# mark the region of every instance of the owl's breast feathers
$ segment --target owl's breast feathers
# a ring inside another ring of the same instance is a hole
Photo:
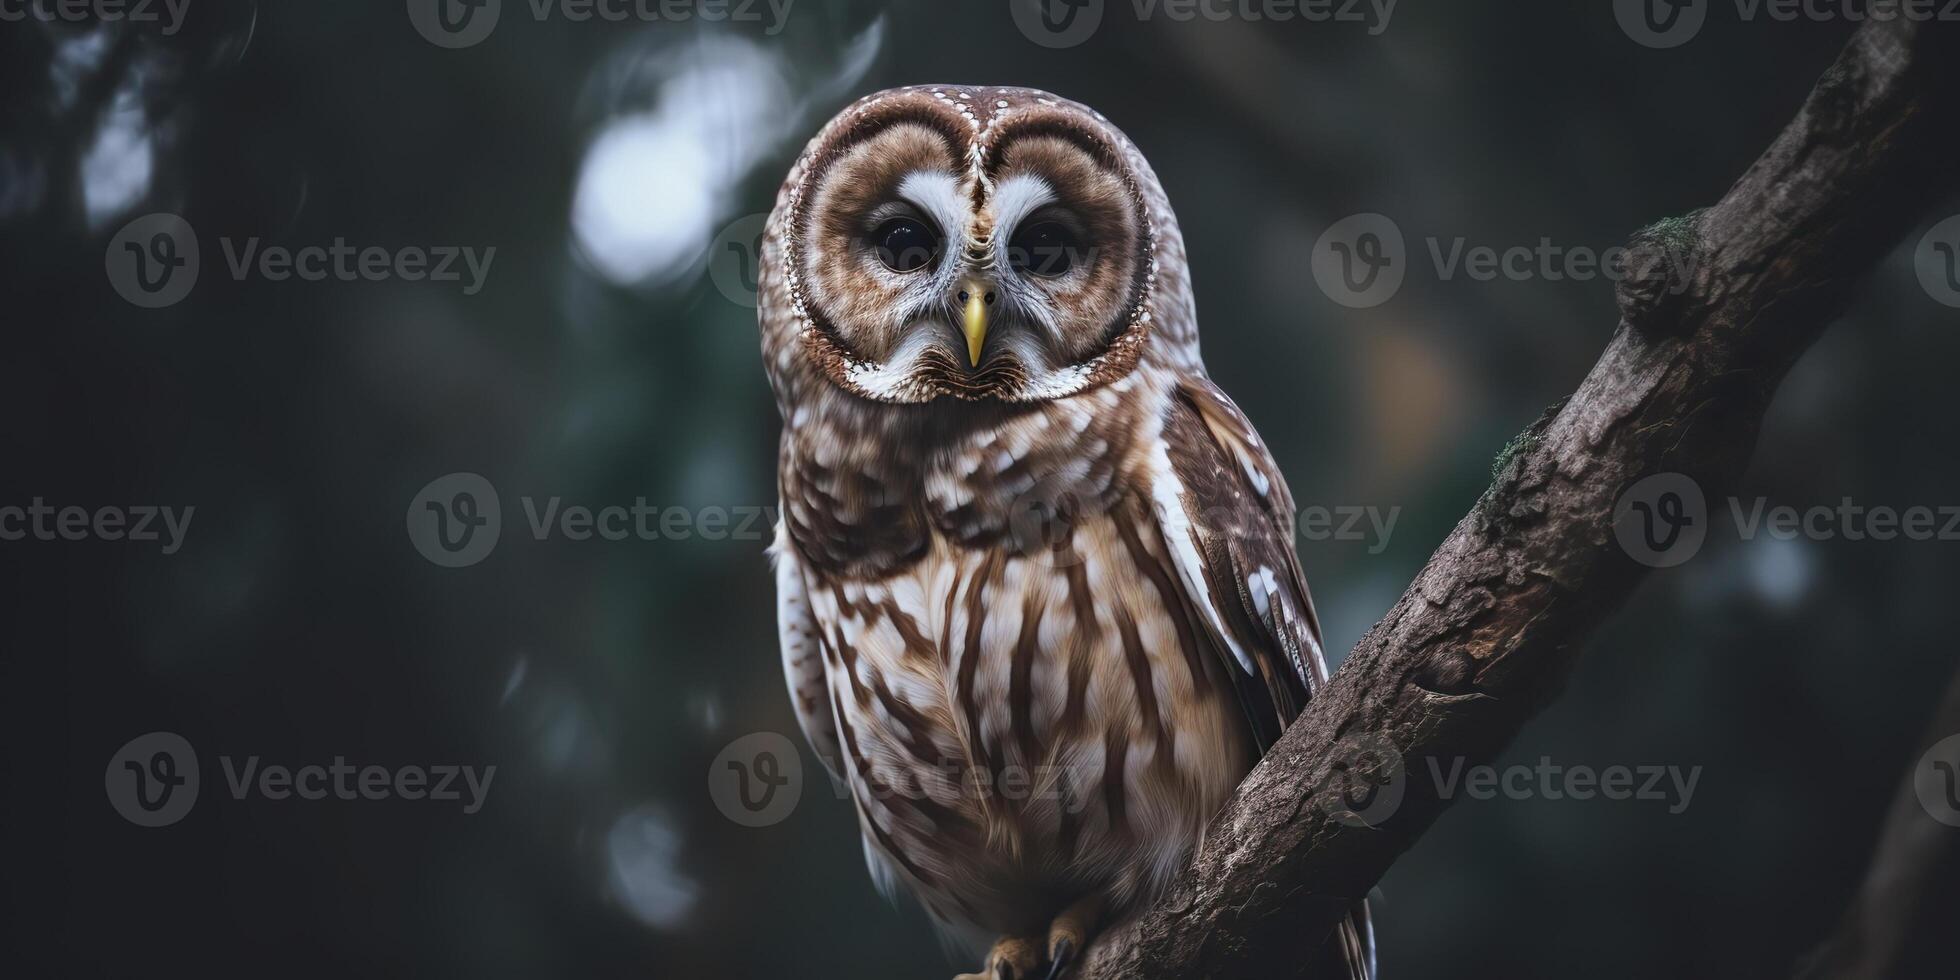
[[[784,517],[777,548],[786,668],[801,723],[825,761],[851,788],[875,872],[908,885],[944,924],[998,933],[1038,927],[1072,896],[1100,890],[1120,908],[1152,895],[1180,866],[1208,820],[1321,677],[1317,626],[1291,547],[1290,499],[1275,467],[1237,409],[1203,378],[1181,381],[1150,365],[1118,382],[1068,399],[958,419],[862,412],[843,399],[798,413],[786,428],[780,472]]]

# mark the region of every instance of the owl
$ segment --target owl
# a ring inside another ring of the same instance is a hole
[[[945,85],[892,89],[858,100],[817,133],[788,174],[763,235],[759,304],[762,355],[783,422],[778,471],[781,513],[773,546],[783,667],[801,730],[854,806],[871,875],[884,890],[914,895],[949,940],[987,953],[977,980],[1062,978],[1100,930],[1146,907],[1179,870],[1239,781],[1326,679],[1319,625],[1292,543],[1294,506],[1261,437],[1203,368],[1184,242],[1165,194],[1141,152],[1098,112],[1037,90]],[[1371,976],[1374,943],[1362,905],[1316,955],[1333,975]]]

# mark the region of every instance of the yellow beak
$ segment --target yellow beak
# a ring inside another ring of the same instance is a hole
[[[964,289],[966,296],[963,330],[967,343],[970,365],[977,368],[987,331],[987,313],[980,284],[968,282]]]

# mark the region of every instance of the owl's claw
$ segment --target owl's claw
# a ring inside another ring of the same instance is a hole
[[[1081,897],[1057,915],[1050,926],[1044,947],[1039,936],[1032,938],[1005,936],[999,939],[991,949],[981,973],[960,974],[953,980],[1035,980],[1039,975],[1045,980],[1059,980],[1066,976],[1100,925],[1105,908],[1105,898],[1098,893]],[[1046,974],[1037,974],[1037,968],[1045,963],[1048,967]]]
[[[1050,968],[1045,980],[1060,980],[1073,960],[1076,949],[1074,942],[1070,938],[1064,937],[1055,941],[1050,951]]]
[[[1048,960],[1051,966],[1045,980],[1060,980],[1066,973],[1078,954],[1084,949],[1099,924],[1104,908],[1104,898],[1097,893],[1080,898],[1056,917],[1051,926],[1048,939]]]
[[[1041,961],[1038,947],[1034,940],[1018,937],[1003,937],[995,943],[986,960],[985,973],[959,974],[953,980],[1035,980],[1035,971]]]

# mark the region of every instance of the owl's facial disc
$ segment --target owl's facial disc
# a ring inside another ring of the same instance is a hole
[[[1133,365],[1148,297],[1149,236],[1139,197],[1114,155],[1069,114],[1029,111],[1022,127],[1011,118],[983,140],[928,108],[864,130],[812,170],[789,258],[802,285],[808,337],[832,381],[861,396],[888,402],[925,402],[943,398],[1024,402],[1063,397],[1118,377]]]

